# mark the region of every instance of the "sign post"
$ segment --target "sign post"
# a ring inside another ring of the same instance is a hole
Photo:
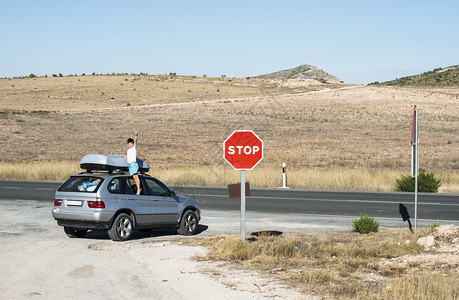
[[[236,170],[241,170],[241,218],[240,222],[241,234],[241,239],[245,241],[246,235],[245,223],[246,219],[245,213],[246,203],[246,183],[245,185],[246,177],[246,170],[252,170],[263,158],[263,142],[252,130],[235,130],[223,143],[223,158]]]
[[[415,214],[414,227],[415,233],[417,230],[417,214],[418,186],[419,164],[419,140],[418,117],[418,112],[415,104],[414,108],[412,128],[411,141],[412,150],[411,171],[411,177],[415,179],[415,192],[414,190],[415,198]]]
[[[245,212],[246,204],[246,195],[245,186],[246,170],[241,170],[241,207],[240,224],[241,240],[245,241],[246,237],[246,215],[245,217],[246,210]]]

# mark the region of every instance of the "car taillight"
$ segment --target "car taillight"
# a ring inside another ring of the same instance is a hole
[[[105,208],[105,203],[102,201],[88,201],[88,207],[91,208]]]
[[[54,206],[61,206],[63,201],[62,199],[55,199],[54,202]]]

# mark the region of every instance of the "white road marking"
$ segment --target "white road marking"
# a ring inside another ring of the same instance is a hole
[[[22,187],[10,187],[6,186],[8,187],[4,187],[2,188],[9,189],[22,189]]]
[[[367,203],[371,203],[394,204],[409,204],[407,205],[414,204],[414,200],[410,202],[403,201],[403,202],[395,200],[394,201],[372,200],[347,199],[338,200],[334,199],[329,199],[307,198],[294,198],[282,197],[260,196],[248,196],[248,198],[267,199],[287,200],[298,201],[310,201],[333,202],[348,202]],[[459,204],[442,203],[430,202],[419,202],[418,200],[418,205],[427,205],[450,206],[459,206]],[[206,194],[201,197],[211,197],[224,198],[228,198],[228,195],[212,195]],[[195,196],[197,195],[191,194],[182,194],[189,196]]]

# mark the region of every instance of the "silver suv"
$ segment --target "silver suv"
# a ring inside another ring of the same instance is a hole
[[[121,173],[103,172],[94,173],[89,172],[72,176],[57,189],[52,214],[58,225],[63,226],[66,234],[70,237],[82,237],[90,230],[107,230],[111,239],[115,241],[124,241],[131,238],[133,230],[146,230],[156,228],[176,227],[178,233],[184,235],[192,235],[196,232],[200,218],[200,210],[195,200],[176,194],[160,181],[148,175],[140,174],[141,186],[141,195],[136,195],[136,185],[131,175]]]

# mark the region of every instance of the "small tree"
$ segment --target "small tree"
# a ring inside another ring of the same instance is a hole
[[[439,188],[441,185],[441,180],[436,179],[433,172],[427,172],[423,169],[420,169],[418,177],[418,192],[437,193]],[[415,178],[413,178],[409,175],[401,175],[401,177],[396,180],[397,191],[406,192],[415,192]]]
[[[354,231],[363,234],[367,234],[371,232],[377,232],[379,228],[379,222],[375,220],[373,216],[369,216],[365,215],[363,217],[361,213],[359,220],[357,219],[353,220],[352,225]]]

